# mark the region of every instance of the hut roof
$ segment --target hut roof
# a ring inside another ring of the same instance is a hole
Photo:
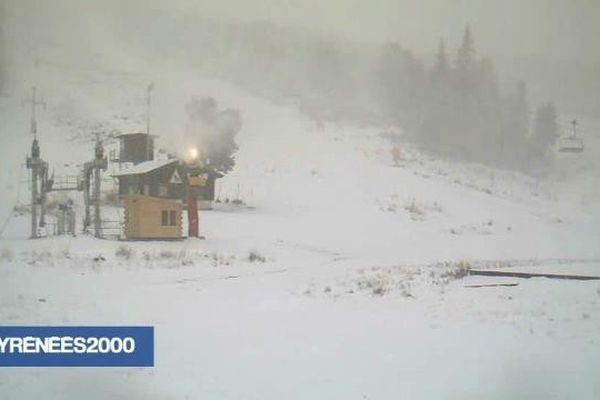
[[[130,133],[126,133],[120,134],[115,137],[119,138],[126,137],[138,136],[142,136],[157,137],[157,135],[150,135],[146,133],[142,132],[132,132]]]
[[[145,174],[168,165],[179,161],[176,159],[168,159],[166,160],[153,160],[142,162],[127,169],[116,173],[111,176],[116,177],[135,175]]]

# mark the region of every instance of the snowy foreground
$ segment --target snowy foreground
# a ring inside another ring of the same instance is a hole
[[[275,245],[269,252],[273,260],[251,262],[240,254],[211,252],[203,242],[192,240],[174,245],[130,244],[131,254],[115,255],[113,243],[82,239],[70,240],[46,240],[21,248],[22,261],[3,263],[0,275],[2,282],[0,319],[6,324],[151,324],[156,326],[156,367],[152,369],[13,369],[0,371],[0,392],[3,398],[121,398],[125,399],[238,398],[527,398],[595,398],[600,390],[597,374],[600,359],[599,324],[600,284],[596,281],[583,282],[536,279],[461,277],[459,266],[381,266],[345,261],[342,255],[327,254],[316,249]],[[470,284],[519,282],[517,287],[469,288]],[[219,221],[207,216],[207,228]],[[600,264],[583,266],[600,270]],[[100,254],[107,260],[93,261]]]
[[[176,243],[126,242],[93,239],[85,235],[28,240],[28,215],[10,214],[15,201],[27,203],[26,170],[21,166],[30,138],[10,136],[10,132],[26,130],[27,115],[12,99],[3,99],[3,115],[9,122],[1,131],[2,170],[0,183],[8,193],[2,200],[2,219],[12,215],[0,241],[0,320],[1,324],[105,325],[154,325],[156,330],[155,368],[0,369],[0,399],[388,399],[411,398],[494,399],[521,398],[594,399],[600,397],[600,281],[573,281],[465,276],[465,267],[497,267],[600,275],[600,229],[598,207],[598,170],[583,165],[580,173],[539,182],[515,173],[432,159],[403,144],[403,165],[391,167],[388,142],[380,136],[383,128],[326,125],[321,127],[291,109],[262,101],[219,82],[188,82],[172,90],[183,104],[189,94],[211,94],[225,105],[241,109],[244,117],[237,168],[221,182],[219,197],[243,200],[249,207],[219,203],[214,211],[201,212],[201,229],[207,240],[191,239]],[[48,136],[41,137],[42,157],[57,167],[66,142],[81,149],[83,162],[91,152],[90,140],[74,141],[66,126],[47,113]],[[514,282],[517,286],[475,287],[471,286]],[[164,133],[163,146],[177,140]],[[158,121],[159,131],[169,123]]]

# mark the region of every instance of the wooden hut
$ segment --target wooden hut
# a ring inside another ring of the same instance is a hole
[[[183,238],[182,231],[182,202],[175,200],[153,197],[136,194],[123,195],[124,206],[125,226],[124,234],[127,239],[138,240],[175,240]]]
[[[119,195],[124,204],[125,222],[124,234],[127,239],[138,240],[174,240],[182,238],[182,209],[187,190],[187,175],[185,169],[176,158],[165,160],[155,160],[142,162],[112,175],[119,180]]]
[[[125,211],[125,236],[129,239],[174,239],[181,238],[181,210],[187,206],[188,212],[188,226],[193,226],[195,220],[196,227],[190,235],[197,236],[197,209],[203,209],[204,202],[211,203],[214,198],[214,181],[221,174],[205,172],[205,168],[198,166],[193,167],[184,164],[176,159],[145,161],[112,175],[119,180],[119,197],[124,201]]]
[[[121,197],[129,194],[137,194],[167,199],[173,199],[184,200],[186,193],[186,185],[187,173],[185,167],[181,165],[177,159],[169,159],[165,160],[158,160],[146,161],[119,172],[112,175],[119,180],[119,194]]]

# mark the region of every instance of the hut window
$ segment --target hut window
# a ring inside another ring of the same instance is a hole
[[[169,217],[169,222],[170,226],[176,226],[176,211],[172,210],[171,210],[169,214],[170,218]]]
[[[169,224],[169,212],[165,210],[163,210],[161,214],[161,226],[168,226]]]
[[[168,195],[168,186],[163,184],[162,183],[159,187],[159,196],[163,197],[167,197]]]

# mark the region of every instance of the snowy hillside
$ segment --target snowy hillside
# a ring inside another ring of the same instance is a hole
[[[592,398],[600,392],[597,376],[600,357],[600,285],[597,281],[581,282],[465,276],[465,267],[523,266],[600,274],[600,222],[599,169],[586,161],[568,173],[537,180],[514,172],[436,159],[401,141],[402,164],[393,167],[388,134],[398,129],[381,126],[347,126],[314,122],[289,105],[275,105],[220,81],[200,79],[188,70],[141,77],[98,72],[54,77],[55,85],[38,88],[48,105],[38,119],[41,152],[57,175],[75,173],[93,154],[93,132],[103,132],[109,150],[117,147],[109,135],[145,129],[145,86],[154,81],[152,128],[161,149],[182,153],[186,148],[184,103],[194,96],[213,96],[222,106],[240,109],[243,121],[235,170],[218,183],[216,210],[200,213],[200,228],[207,240],[191,239],[175,243],[149,243],[97,240],[84,235],[27,240],[29,225],[28,213],[14,213],[12,207],[29,203],[25,155],[29,150],[28,109],[21,107],[21,93],[0,100],[0,155],[3,164],[0,173],[0,222],[7,221],[0,240],[0,322],[7,324],[151,324],[156,326],[156,368],[119,370],[0,370],[0,398],[118,398],[229,399],[334,398],[371,399],[396,398]],[[474,288],[469,285],[516,282],[517,286]],[[115,189],[110,178],[106,178],[106,192]],[[105,208],[106,213],[119,216],[118,210]],[[72,197],[81,206],[80,192]],[[245,205],[230,204],[236,198]]]
[[[186,77],[175,82],[154,75],[155,89],[151,128],[158,137],[158,147],[181,155],[187,150],[185,102],[195,96],[213,96],[222,106],[240,109],[243,120],[242,131],[238,138],[239,149],[235,170],[219,183],[217,193],[221,200],[240,198],[253,209],[236,209],[235,223],[261,218],[261,224],[249,224],[251,231],[243,233],[252,239],[290,240],[384,262],[492,258],[593,258],[598,256],[598,229],[598,192],[596,188],[600,169],[586,165],[567,176],[537,180],[509,171],[499,171],[478,165],[462,164],[433,159],[419,152],[406,142],[401,144],[402,160],[400,167],[392,166],[388,127],[356,127],[317,123],[290,107],[274,105],[236,89],[226,83],[199,79],[189,72],[178,75]],[[100,132],[109,150],[117,149],[115,134],[145,130],[145,83],[142,77],[126,78],[114,82],[111,75],[98,71],[92,80],[84,75],[42,92],[48,104],[39,121],[42,155],[57,176],[78,174],[82,163],[92,158],[94,132]],[[2,199],[1,216],[7,218],[13,205],[29,203],[27,184],[28,172],[24,165],[25,153],[29,151],[28,110],[21,107],[17,96],[1,100],[7,124],[3,129],[2,148],[4,163],[2,182],[8,195]],[[227,227],[205,225],[205,232],[209,238],[222,238]],[[105,175],[105,190],[115,189],[111,178]],[[11,234],[11,223],[3,236],[18,238],[21,234]],[[81,194],[71,194],[75,202],[81,202]],[[430,246],[436,246],[436,254],[431,253]],[[212,215],[207,215],[207,224],[211,223]]]

